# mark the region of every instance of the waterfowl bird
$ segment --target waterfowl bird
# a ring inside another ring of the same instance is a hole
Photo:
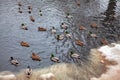
[[[21,27],[22,29],[27,30],[28,30],[27,26],[23,23],[22,22]]]
[[[43,11],[39,10],[39,15],[42,16],[42,12]]]
[[[66,18],[73,18],[73,16],[68,13],[67,14]]]
[[[81,26],[80,25],[79,30],[85,30],[87,29],[83,26]]]
[[[10,60],[11,64],[15,65],[16,66],[20,65],[19,64],[18,60],[13,58],[14,57],[10,57]]]
[[[72,51],[70,53],[71,58],[73,58],[80,59],[80,55],[77,54]]]
[[[54,34],[57,32],[55,28],[56,27],[52,27],[51,33]]]
[[[108,45],[108,41],[107,40],[103,38],[102,40],[101,38],[101,43],[104,45]]]
[[[20,45],[21,43],[21,46],[27,47],[31,47],[30,46],[28,42],[21,41]]]
[[[58,62],[60,62],[59,58],[54,56],[54,54],[51,54],[50,60],[54,62],[60,63]]]
[[[63,40],[64,39],[64,35],[62,33],[61,35],[57,35],[56,38],[58,40]]]
[[[89,32],[89,35],[94,38],[97,38],[97,35],[91,32]]]
[[[21,13],[22,13],[22,12],[21,8],[18,8],[18,12]]]
[[[80,6],[80,1],[79,0],[75,0],[77,5]]]
[[[25,74],[27,78],[30,78],[32,74],[32,70],[29,65],[25,71]]]
[[[69,26],[65,23],[61,23],[61,28],[63,29],[67,29],[68,27]]]
[[[18,6],[22,6],[21,2],[18,2]]]
[[[41,60],[40,56],[34,53],[33,52],[31,56],[32,60],[41,61]]]
[[[83,42],[79,40],[75,40],[76,45],[83,46],[84,46],[84,43]]]
[[[97,24],[94,22],[95,23],[91,23],[91,28],[98,28]]]
[[[32,16],[30,16],[30,20],[33,22],[35,22],[35,18]]]
[[[38,31],[47,31],[47,29],[42,27],[38,27]]]
[[[28,9],[31,10],[32,10],[32,6],[28,6]]]
[[[72,38],[71,34],[67,31],[65,31],[66,37],[68,38]]]

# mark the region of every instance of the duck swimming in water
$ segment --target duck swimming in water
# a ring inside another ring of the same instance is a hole
[[[60,25],[62,29],[67,29],[68,27],[69,26],[65,23],[61,23],[61,25]]]
[[[53,34],[55,34],[57,32],[55,28],[56,27],[52,27],[51,32]]]
[[[73,58],[80,59],[80,55],[77,54],[72,51],[70,53],[70,57]]]
[[[43,11],[39,10],[39,15],[42,16],[42,12]]]
[[[10,57],[10,60],[11,64],[15,65],[16,66],[20,65],[19,64],[18,60],[13,58],[14,57]]]
[[[32,60],[41,61],[41,60],[40,56],[34,53],[33,52],[31,56]]]
[[[21,27],[22,29],[27,30],[28,30],[27,26],[23,23],[22,22]]]
[[[22,3],[20,2],[18,2],[18,6],[22,6]]]
[[[104,45],[108,45],[108,41],[106,39],[102,38],[101,41],[102,44]]]
[[[80,25],[79,30],[85,30],[87,29],[83,26],[81,26]]]
[[[83,46],[84,46],[84,43],[81,41],[77,39],[78,40],[75,40],[76,45]]]
[[[71,34],[67,31],[65,31],[65,34],[67,38],[72,38]]]
[[[91,28],[98,28],[98,25],[94,22],[92,23],[91,24]]]
[[[22,12],[21,8],[18,8],[18,12],[21,13],[22,13]]]
[[[74,17],[68,13],[67,14],[66,18],[70,18],[69,19]]]
[[[64,35],[62,33],[61,35],[57,35],[56,38],[58,40],[63,40],[64,39]]]
[[[27,78],[30,78],[32,74],[32,70],[29,65],[25,71],[25,74]]]
[[[28,42],[21,41],[20,45],[21,43],[21,46],[27,47],[31,47],[30,46]]]
[[[33,22],[35,22],[35,18],[32,16],[30,16],[30,20]]]
[[[42,27],[38,27],[38,31],[47,31],[47,29]]]
[[[54,62],[60,63],[58,62],[60,62],[59,58],[54,56],[54,54],[51,54],[50,60]]]
[[[89,35],[93,38],[97,38],[97,35],[91,32],[89,32]]]

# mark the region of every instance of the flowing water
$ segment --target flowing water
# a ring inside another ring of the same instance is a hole
[[[101,37],[102,38],[106,38],[107,39],[109,43],[116,42],[120,40],[120,1],[118,0],[6,0],[0,0],[0,71],[7,71],[5,70],[16,72],[27,67],[29,65],[34,69],[42,68],[50,66],[56,63],[54,63],[50,61],[50,57],[51,53],[52,53],[56,54],[54,55],[60,58],[61,62],[66,63],[77,63],[80,67],[81,65],[81,61],[85,64],[90,66],[91,70],[94,70],[92,66],[97,65],[101,71],[96,71],[90,75],[86,78],[76,77],[80,75],[79,71],[76,76],[72,75],[75,77],[68,80],[89,80],[87,79],[93,76],[98,77],[103,71],[104,67],[105,66],[93,61],[92,59],[89,63],[89,60],[94,58],[88,58],[91,57],[90,53],[90,49],[95,48],[96,48],[102,45],[100,42]],[[63,21],[69,25],[68,31],[72,34],[72,39],[68,39],[66,38],[63,40],[58,42],[55,38],[54,35],[50,34],[50,30],[53,26],[58,29],[57,30],[58,35],[59,34],[63,33],[63,31],[60,27],[60,25]],[[81,59],[79,61],[75,61],[70,58],[68,54],[68,53],[71,49],[72,50],[81,55]],[[17,58],[21,65],[17,67],[14,67],[16,66],[10,64],[9,59],[12,56],[16,58]],[[33,61],[30,57],[32,53],[33,52],[34,52],[41,56],[42,60],[43,61],[37,62],[39,61]],[[75,39],[79,39],[81,40],[86,44],[82,47],[78,46],[75,43]],[[28,48],[20,46],[20,41],[26,41],[31,44]],[[96,22],[98,24],[99,28],[97,29],[93,29],[89,26],[92,22]],[[18,7],[17,3],[20,1],[23,5],[21,8],[23,12],[24,13],[18,13]],[[20,29],[20,27],[21,23],[25,23],[28,27],[27,31]],[[47,28],[47,32],[39,32],[37,29],[39,26]],[[92,38],[88,36],[89,31],[90,32],[97,34],[98,38]],[[28,14],[27,10],[28,12],[27,6],[29,6],[30,4],[33,8],[32,13]],[[88,29],[84,31],[80,31],[79,28],[80,24],[84,26]],[[73,17],[72,19],[67,19],[66,17],[66,13],[70,13]],[[35,17],[35,22],[31,22],[29,18],[30,14],[31,15]],[[91,71],[85,67],[87,69],[82,69],[84,70],[88,70],[88,72],[87,73],[83,71],[80,73],[91,74]],[[40,11],[41,9],[43,16],[39,16],[38,12]],[[79,7],[76,3],[77,1],[81,3]],[[75,66],[76,70],[80,68]],[[91,56],[97,58],[96,55]],[[69,65],[71,69],[73,65]],[[115,18],[110,16],[112,15],[116,17]],[[64,63],[63,66],[65,65],[66,66]]]

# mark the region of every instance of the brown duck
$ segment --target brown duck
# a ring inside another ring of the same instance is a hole
[[[103,38],[102,40],[101,38],[101,43],[104,45],[108,45],[108,41],[107,40]]]
[[[21,43],[21,46],[27,47],[31,47],[30,46],[28,42],[21,41],[20,45]]]
[[[33,52],[31,56],[32,60],[41,61],[41,60],[40,56],[36,54]]]
[[[84,46],[84,43],[83,42],[79,40],[75,40],[76,45],[83,46]]]
[[[46,31],[47,29],[42,27],[38,27],[38,31]]]

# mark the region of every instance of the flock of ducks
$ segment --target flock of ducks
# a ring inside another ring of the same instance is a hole
[[[54,37],[58,40],[63,40],[65,35],[66,37],[71,39],[72,37],[72,36],[67,30],[69,26],[65,23],[61,23],[60,27],[62,28],[60,29],[64,29],[64,34],[57,35]],[[32,60],[41,61],[41,57],[35,53],[33,52],[31,55]],[[71,58],[80,59],[80,55],[72,51],[70,51],[70,56]],[[10,60],[11,64],[12,64],[16,66],[20,65],[19,64],[18,60],[12,57],[10,57]],[[53,54],[51,54],[50,60],[54,62],[55,62],[59,63],[60,61],[58,57],[57,57]],[[25,73],[28,78],[30,78],[30,76],[32,73],[32,68],[31,70],[30,66],[28,66]],[[26,47],[30,47],[29,43],[24,41],[21,41],[20,44],[21,46]],[[81,41],[77,39],[75,40],[75,44],[80,46],[84,46],[84,43]],[[26,30],[28,30],[27,25],[24,23],[21,24],[21,29]],[[54,28],[56,27],[52,27],[51,32],[52,34],[56,34],[57,33],[57,29]],[[22,5],[20,1],[18,4],[19,7],[18,10],[19,13],[22,13],[22,11],[21,7]],[[101,43],[105,45],[109,44],[108,43],[106,39],[101,39]],[[47,31],[47,29],[43,27],[38,27],[38,31]],[[91,26],[91,28],[96,28],[97,30],[98,27],[96,23],[92,23]],[[89,32],[89,35],[94,38],[97,38],[97,35],[92,33],[93,32]],[[31,14],[32,10],[32,6],[28,6],[28,13]],[[66,18],[73,18],[73,16],[68,13],[67,14]],[[32,16],[30,16],[30,20],[33,22],[35,22],[35,18]],[[79,29],[80,30],[87,30],[84,26],[80,26]],[[43,11],[39,10],[39,15],[42,16],[42,12]],[[79,6],[79,3],[78,4]]]

